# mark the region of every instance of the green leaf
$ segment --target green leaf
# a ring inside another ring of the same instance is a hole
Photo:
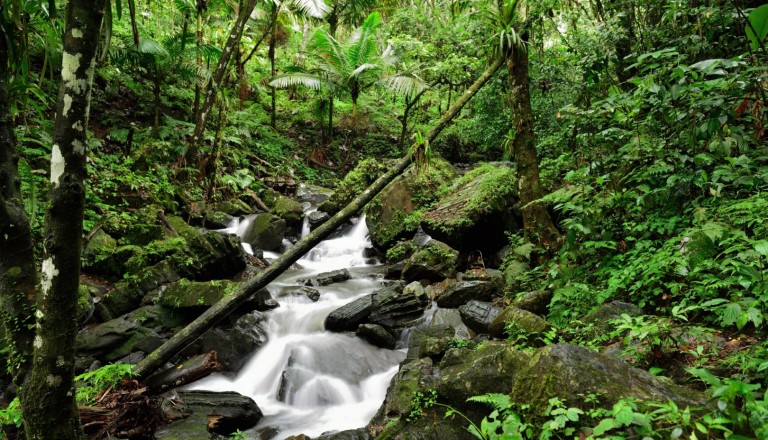
[[[610,430],[621,426],[621,423],[617,422],[614,418],[607,418],[600,421],[598,425],[593,429],[593,435],[598,436],[602,435],[606,432]]]
[[[755,251],[759,254],[764,257],[768,257],[768,241],[764,240],[759,241],[755,242],[754,247]]]
[[[768,4],[764,4],[751,12],[748,17],[749,23],[746,28],[746,34],[750,41],[752,50],[756,51],[760,49],[760,43],[763,42],[768,34]]]
[[[731,303],[726,306],[722,316],[722,321],[724,325],[731,325],[737,321],[742,312],[742,307],[737,303]]]

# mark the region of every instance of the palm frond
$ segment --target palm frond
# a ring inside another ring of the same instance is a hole
[[[329,7],[324,0],[293,0],[293,3],[296,8],[303,13],[308,16],[321,19],[325,17],[330,11]]]
[[[313,74],[301,72],[297,72],[277,76],[272,79],[269,84],[272,87],[283,89],[293,86],[300,85],[316,90],[320,90],[322,86],[326,83],[321,77]]]
[[[327,63],[334,66],[334,70],[339,71],[345,71],[349,70],[348,58],[344,49],[340,43],[323,29],[319,29],[313,34],[309,47]]]
[[[174,2],[176,9],[180,11],[184,15],[196,15],[196,5],[192,1],[188,0],[175,0]]]
[[[168,50],[159,43],[151,39],[144,37],[139,38],[138,52],[144,54],[165,57],[169,56]]]
[[[408,96],[416,95],[429,87],[427,83],[415,74],[411,73],[400,73],[394,75],[388,76],[381,79],[380,82],[397,93]]]
[[[371,63],[367,63],[361,65],[357,67],[350,73],[349,77],[352,78],[360,76],[362,73],[373,70],[377,70],[381,68],[381,66],[377,64]]]
[[[348,60],[351,65],[356,66],[368,63],[374,55],[377,50],[376,31],[381,22],[381,16],[376,12],[372,12],[366,19],[362,26],[355,34],[349,46],[348,53]]]

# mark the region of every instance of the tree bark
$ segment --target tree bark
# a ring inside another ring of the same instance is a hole
[[[509,52],[507,59],[507,67],[509,75],[509,89],[508,101],[514,115],[514,123],[515,135],[513,142],[514,159],[517,165],[519,188],[525,235],[532,242],[544,246],[555,246],[559,237],[559,233],[553,223],[545,206],[537,201],[544,195],[540,185],[539,170],[539,164],[535,142],[534,121],[530,98],[528,66],[528,51],[522,46]]]
[[[203,103],[196,117],[194,135],[190,147],[185,155],[188,163],[199,163],[198,157],[200,145],[204,138],[204,133],[208,118],[214,102],[217,90],[216,90],[222,83],[227,71],[233,53],[238,49],[246,23],[255,7],[257,0],[245,0],[240,2],[240,8],[238,12],[238,16],[231,30],[228,38],[218,62],[216,69],[210,81],[206,87]]]
[[[217,354],[214,350],[209,352],[193,357],[183,363],[158,373],[148,378],[145,382],[149,395],[157,395],[193,382],[220,370],[221,366],[217,358]]]
[[[105,0],[70,0],[67,10],[63,46],[62,80],[59,92],[54,130],[51,166],[50,204],[47,212],[41,285],[36,311],[37,329],[33,344],[33,361],[32,370],[22,394],[22,405],[27,439],[80,439],[83,435],[76,404],[73,379],[75,334],[77,330],[76,309],[78,296],[86,174],[86,133],[95,60]]]
[[[277,4],[273,3],[272,7],[271,28],[271,33],[268,52],[271,69],[271,77],[274,78],[276,73],[275,62],[275,55],[277,39],[277,18],[279,10]],[[271,86],[271,127],[276,129],[276,88]]]
[[[203,41],[203,22],[202,15],[204,10],[203,5],[198,0],[197,7],[197,18],[196,41],[196,61],[198,69],[202,69],[202,57],[201,48]],[[193,106],[193,120],[197,122],[200,108],[200,101],[201,89],[199,81],[195,80],[195,92]]]
[[[429,89],[425,88],[411,99],[406,96],[405,100],[406,102],[406,106],[404,110],[401,122],[401,132],[399,140],[399,147],[404,153],[408,151],[405,146],[405,141],[407,136],[408,128],[408,120],[409,114],[411,110],[417,103],[423,95],[423,94]]]
[[[16,149],[16,140],[10,113],[8,92],[5,81],[7,73],[7,57],[6,44],[1,44],[0,49],[0,118],[0,250],[0,316],[5,329],[6,343],[10,351],[7,356],[9,369],[13,372],[15,385],[21,386],[30,369],[31,361],[32,343],[34,336],[34,306],[36,295],[36,272],[30,224],[24,209],[17,166],[19,159]]]
[[[351,216],[358,212],[396,177],[406,170],[412,160],[410,155],[406,155],[388,172],[379,178],[344,208],[318,228],[297,243],[254,278],[242,284],[233,292],[209,308],[200,316],[136,365],[133,372],[141,378],[145,378],[169,361],[176,353],[194,341],[236,309],[257,291],[267,285],[305,254],[334,231]],[[495,60],[472,85],[441,118],[426,137],[426,142],[432,142],[460,111],[463,107],[503,64],[503,60],[499,58]]]

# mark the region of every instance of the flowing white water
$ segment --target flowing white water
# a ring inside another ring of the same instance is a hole
[[[266,416],[250,434],[256,439],[261,428],[275,428],[279,430],[275,440],[302,433],[314,438],[326,431],[352,429],[366,425],[384,400],[387,386],[404,356],[403,352],[380,349],[351,334],[330,333],[324,330],[324,319],[335,309],[380,287],[380,283],[369,275],[375,267],[367,264],[362,252],[370,243],[364,219],[360,219],[353,229],[342,237],[322,242],[298,262],[303,268],[286,272],[267,287],[282,306],[269,312],[268,342],[258,350],[234,378],[216,374],[197,382],[189,388],[218,391],[235,391],[253,398]],[[305,296],[280,295],[286,288],[297,286],[297,280],[320,273],[344,268],[349,269],[354,279],[324,287],[316,287],[322,294],[316,303]],[[230,225],[226,231],[242,236],[252,218],[247,216],[242,222]]]

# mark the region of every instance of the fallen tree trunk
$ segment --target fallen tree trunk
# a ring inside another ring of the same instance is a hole
[[[149,377],[144,382],[148,390],[148,395],[155,395],[163,393],[167,391],[193,382],[220,370],[221,366],[217,358],[217,354],[214,350],[194,357],[181,364],[160,372]]]
[[[388,172],[380,177],[343,209],[311,233],[297,243],[254,278],[244,283],[236,290],[209,308],[194,321],[176,334],[135,366],[134,373],[140,378],[145,378],[168,362],[174,355],[201,336],[208,330],[236,309],[258,290],[266,286],[334,231],[343,223],[360,210],[393,180],[405,171],[412,161],[411,155],[406,155]],[[480,90],[503,64],[503,60],[499,58],[494,61],[453,105],[446,112],[425,138],[427,143],[432,142],[460,111],[465,104]]]

